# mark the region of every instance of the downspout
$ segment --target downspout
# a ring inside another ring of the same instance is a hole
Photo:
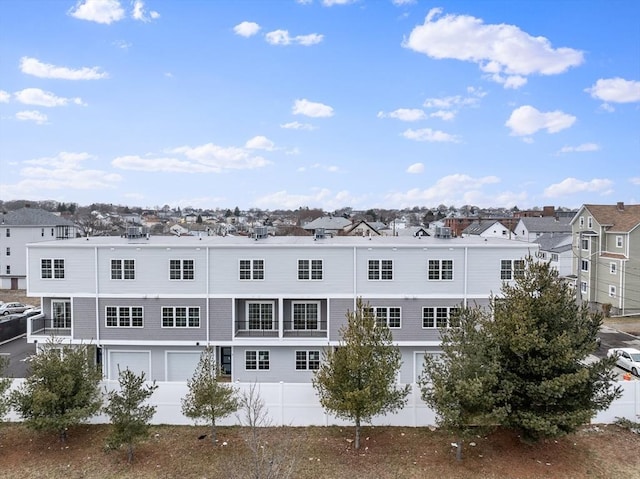
[[[463,305],[466,309],[468,302],[467,303],[468,290],[468,246],[465,246],[464,251],[464,272],[463,295]]]
[[[355,245],[353,248],[353,291],[354,295],[353,300],[353,310],[355,311],[356,307],[357,295],[357,248]]]
[[[208,245],[205,250],[206,254],[206,292],[205,296],[206,300],[206,308],[205,306],[206,314],[206,345],[209,346],[210,344],[210,248]]]
[[[98,248],[96,245],[94,248],[94,258],[95,280],[95,306],[96,328],[96,347],[100,347],[100,330],[99,307],[99,286],[98,253]],[[103,363],[103,370],[104,368],[104,361]]]

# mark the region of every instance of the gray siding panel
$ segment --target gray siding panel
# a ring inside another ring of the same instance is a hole
[[[94,341],[97,339],[96,324],[95,300],[91,298],[74,298],[72,302],[72,311],[73,339],[78,339],[86,341]]]
[[[209,303],[210,307],[209,311],[210,323],[210,337],[211,341],[230,341],[233,337],[233,301],[230,299],[210,299]]]

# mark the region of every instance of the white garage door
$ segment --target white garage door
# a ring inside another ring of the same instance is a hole
[[[167,352],[166,379],[168,381],[183,381],[185,382],[192,377],[200,358],[200,351],[196,352]]]
[[[138,351],[134,352],[130,351],[109,351],[109,379],[114,380],[118,380],[118,368],[123,371],[127,368],[138,375],[144,371],[146,380],[151,380],[150,369],[150,351]]]

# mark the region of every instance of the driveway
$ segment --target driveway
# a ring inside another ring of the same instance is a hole
[[[36,352],[36,344],[28,344],[26,341],[26,337],[20,337],[0,345],[0,354],[8,356],[10,360],[9,366],[5,374],[6,377],[17,378],[23,378],[27,376],[28,366],[25,359]]]

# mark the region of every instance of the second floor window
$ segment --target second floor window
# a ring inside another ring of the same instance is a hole
[[[182,260],[179,259],[175,260],[170,260],[169,266],[170,280],[194,280],[195,275],[195,271],[194,260],[186,259]]]
[[[423,328],[442,328],[454,326],[452,323],[451,318],[457,314],[459,308],[453,307],[425,307],[423,310]]]
[[[298,260],[298,280],[323,280],[323,260]]]
[[[6,268],[6,273],[7,275],[11,274],[11,269],[10,265],[7,265]]]
[[[10,228],[7,228],[6,231],[6,237],[10,237],[11,236],[10,232]]]
[[[135,260],[130,260],[113,259],[111,262],[111,280],[131,280],[135,279]]]
[[[609,288],[609,297],[614,298],[616,297],[616,286],[610,285]]]
[[[584,237],[581,241],[581,249],[584,250],[589,250],[589,240],[585,238]]]
[[[610,274],[616,274],[617,272],[617,264],[615,263],[610,263]]]
[[[393,280],[393,260],[368,260],[368,280]]]
[[[589,264],[588,260],[581,260],[581,271],[588,272],[589,270]]]
[[[378,325],[384,325],[390,328],[401,328],[401,307],[372,307],[368,309],[368,313],[374,316]]]
[[[64,263],[64,259],[41,259],[41,279],[64,279],[65,275]]]
[[[453,280],[453,260],[428,260],[428,280]]]
[[[318,303],[305,303],[297,302],[293,304],[293,330],[317,330],[319,325],[319,307]]]
[[[273,303],[264,303],[252,302],[247,304],[247,328],[250,330],[274,330],[274,307]]]
[[[162,328],[196,328],[200,327],[200,307],[162,307]]]
[[[7,247],[6,250],[6,256],[10,256],[11,252],[10,251],[10,247]]]
[[[621,236],[616,236],[616,247],[621,248],[623,247],[623,237]]]
[[[105,315],[107,327],[143,327],[143,307],[129,307],[107,306]]]
[[[239,261],[239,280],[264,280],[264,260],[258,259],[244,259]]]
[[[525,267],[524,260],[501,260],[501,276],[500,276],[502,280],[509,280],[522,278],[524,275],[524,269]]]

